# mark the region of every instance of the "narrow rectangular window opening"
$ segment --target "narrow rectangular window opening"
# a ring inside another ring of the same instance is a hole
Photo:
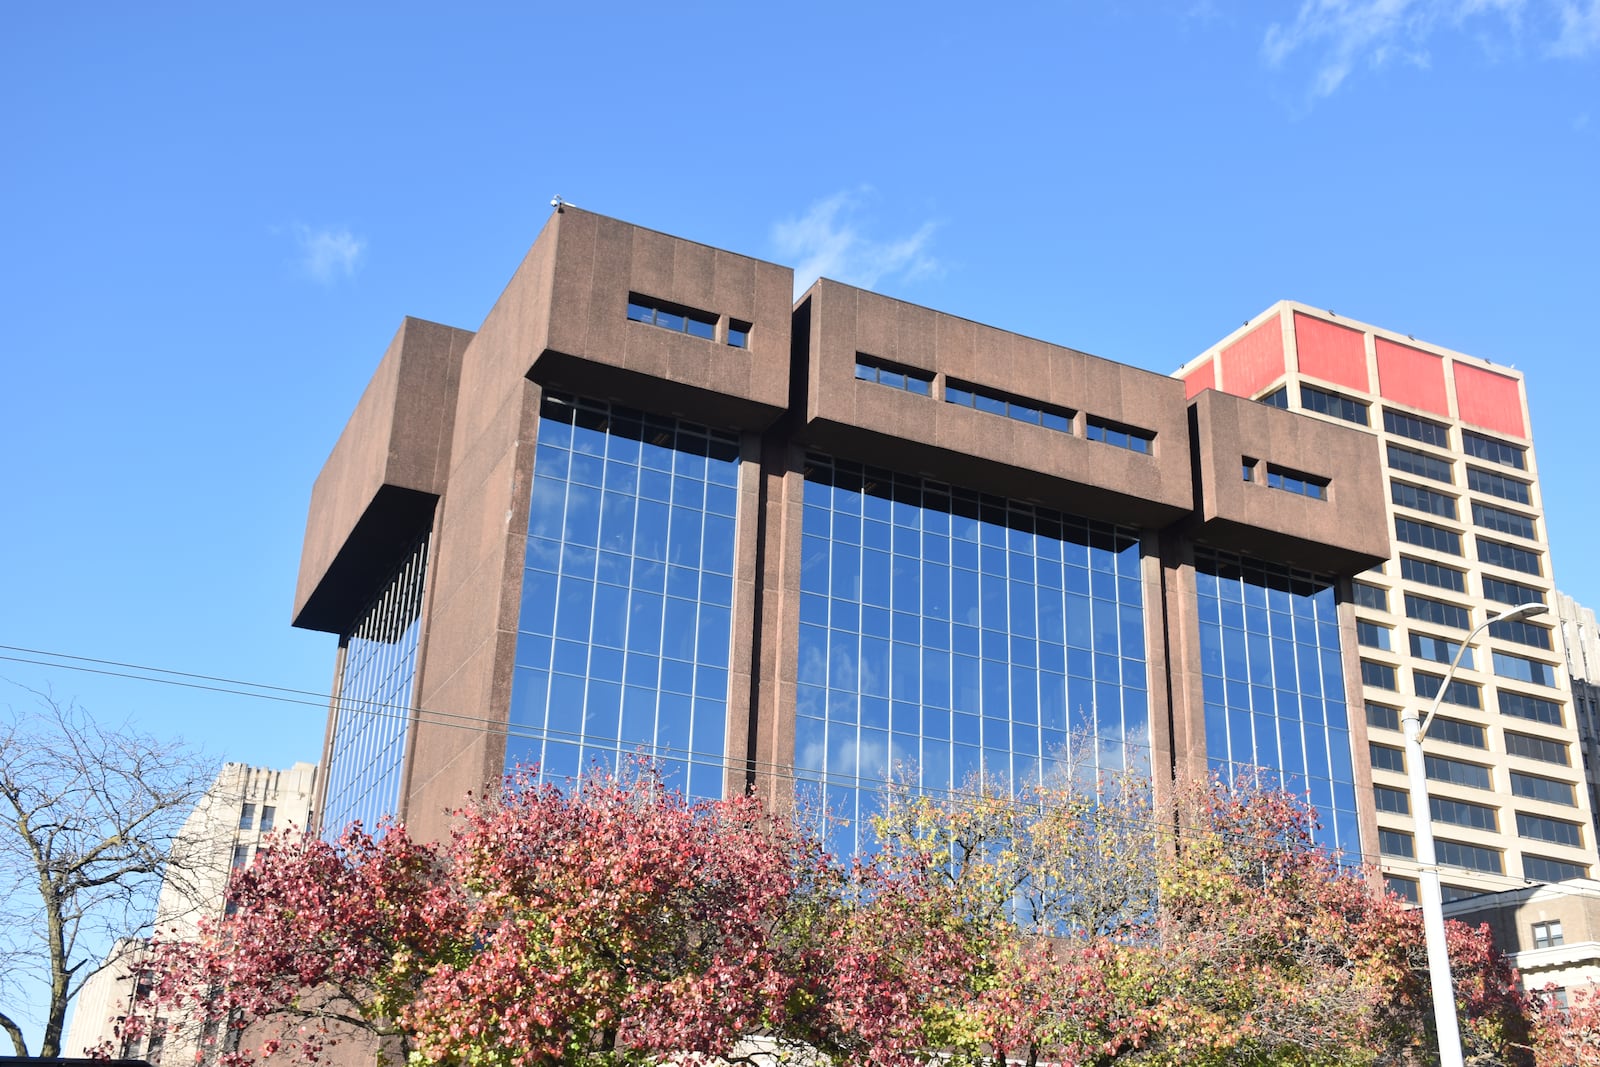
[[[1086,436],[1088,440],[1101,442],[1142,454],[1150,454],[1153,450],[1154,432],[1089,415],[1086,419]]]

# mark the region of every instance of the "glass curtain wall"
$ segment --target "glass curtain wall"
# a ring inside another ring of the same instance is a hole
[[[723,795],[739,453],[738,437],[685,422],[599,402],[546,394],[539,423],[507,747],[507,766],[538,763],[547,779],[561,781],[634,752],[658,758],[672,786],[700,799]]]
[[[1270,783],[1307,797],[1322,823],[1316,841],[1359,862],[1361,853],[1335,591],[1329,580],[1204,549],[1197,551],[1195,564],[1208,758],[1212,772],[1230,780],[1241,773],[1260,769]]]
[[[1035,506],[812,454],[805,469],[795,771],[826,809],[832,848],[845,855],[870,844],[869,821],[880,785],[896,772],[925,791],[959,788],[980,772],[1024,786],[1059,768],[1149,771],[1149,708],[1139,541],[1134,532]]]
[[[384,817],[396,815],[414,687],[421,612],[430,540],[425,533],[414,545],[388,583],[341,641],[342,663],[336,700],[334,732],[329,752],[327,785],[321,816],[322,835],[335,841],[350,822],[358,820],[370,830]]]

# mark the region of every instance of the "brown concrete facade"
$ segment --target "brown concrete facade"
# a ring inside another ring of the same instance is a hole
[[[1207,392],[1186,400],[1184,382],[825,280],[793,302],[790,270],[569,208],[553,216],[476,334],[407,320],[313,491],[295,624],[338,631],[375,590],[360,590],[355,559],[379,554],[362,529],[404,509],[365,517],[385,492],[417,493],[433,535],[414,694],[399,812],[424,837],[444,834],[448,807],[499,779],[505,758],[535,452],[544,397],[572,394],[681,417],[740,434],[741,452],[726,745],[728,789],[736,791],[794,763],[802,502],[808,449],[1132,528],[1141,538],[1151,732],[1157,781],[1205,765],[1192,551],[1199,543],[1342,579],[1389,554],[1383,525],[1362,518],[1383,512],[1382,483],[1369,474],[1375,445],[1362,433]],[[1311,500],[1241,480],[1239,455],[1328,480],[1328,499]],[[951,388],[978,391],[1055,411],[1068,425],[1052,429],[948,401]],[[930,386],[924,395],[857,378],[859,360],[916,371]],[[632,320],[630,303],[701,316],[709,337]],[[1091,438],[1090,424],[1144,434],[1142,452]],[[375,581],[394,560],[372,558],[367,565]]]

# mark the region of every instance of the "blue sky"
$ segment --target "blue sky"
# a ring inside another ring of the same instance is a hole
[[[1600,294],[1600,0],[1313,0],[1305,3],[1087,2],[1051,4],[570,5],[462,5],[445,20],[424,5],[10,5],[0,44],[0,186],[9,209],[0,300],[6,331],[0,445],[7,492],[0,532],[0,644],[326,692],[335,639],[288,627],[309,487],[403,314],[475,329],[561,195],[584,207],[1166,373],[1281,297],[1293,298],[1526,371],[1558,584],[1600,607],[1593,413],[1600,382],[1590,318]],[[320,755],[323,709],[0,661],[0,676],[201,744],[216,757],[279,765]],[[3,703],[31,699],[7,685]]]

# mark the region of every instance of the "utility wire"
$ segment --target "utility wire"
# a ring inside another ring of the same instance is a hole
[[[25,655],[0,655],[0,660],[272,701],[327,710],[332,708],[433,726],[490,731],[521,740],[555,741],[608,751],[640,750],[660,759],[722,765],[726,769],[748,768],[778,780],[818,787],[834,784],[875,792],[896,784],[877,777],[839,773],[798,771],[790,764],[684,748],[670,748],[552,728],[512,724],[485,716],[419,708],[389,702],[343,699],[322,692],[131,663],[0,644],[0,651]],[[1436,869],[1454,871],[1481,882],[1501,882],[1509,889],[1544,884],[1536,881],[1435,863]],[[1136,819],[1129,815],[1100,812],[1100,817],[1176,839],[1179,831],[1159,819]],[[1072,737],[1149,751],[1150,744],[1093,734],[1079,734]],[[1343,858],[1377,866],[1393,858],[1377,853],[1340,849]],[[948,800],[971,794],[967,789],[916,788],[916,794]],[[1263,847],[1288,848],[1282,840],[1234,833],[1233,839]],[[1600,897],[1600,890],[1574,889],[1579,895]]]

